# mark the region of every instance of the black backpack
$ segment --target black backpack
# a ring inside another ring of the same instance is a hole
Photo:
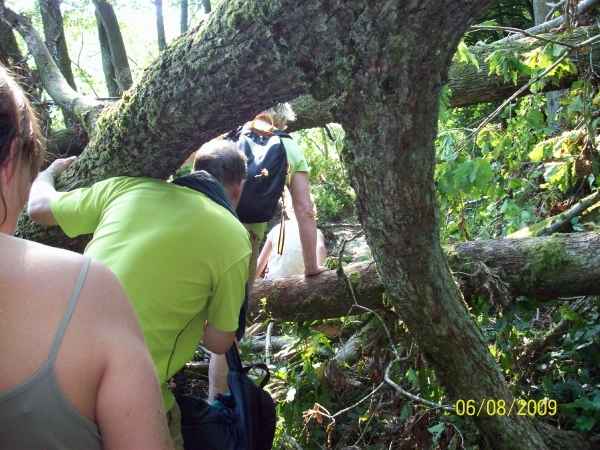
[[[276,422],[275,406],[271,396],[263,388],[268,382],[270,375],[268,367],[264,364],[259,364],[243,367],[239,355],[237,347],[235,343],[226,354],[229,367],[228,382],[231,394],[227,401],[222,401],[226,408],[218,410],[199,397],[188,395],[176,395],[177,402],[181,410],[182,424],[182,432],[185,450],[271,450],[275,434]],[[258,387],[246,374],[251,368],[259,368],[265,371],[265,376]]]
[[[248,173],[246,182],[236,211],[241,223],[257,223],[268,222],[274,215],[277,209],[278,200],[282,195],[289,168],[286,152],[281,138],[290,136],[274,127],[272,116],[265,114],[259,114],[253,121],[230,132],[224,138],[236,143],[247,156]],[[259,119],[271,121],[271,127],[259,127],[256,123]]]

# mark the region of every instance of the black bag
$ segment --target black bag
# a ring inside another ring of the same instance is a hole
[[[268,222],[274,215],[277,209],[278,200],[282,195],[285,183],[286,176],[289,171],[285,149],[281,138],[290,136],[274,127],[272,116],[265,114],[260,114],[251,122],[230,132],[224,138],[236,143],[248,158],[248,176],[236,211],[241,222],[246,223],[257,223]],[[260,127],[264,120],[271,121],[271,126]]]
[[[276,425],[275,407],[272,398],[263,388],[268,382],[270,375],[268,367],[264,364],[259,364],[243,367],[239,355],[237,347],[235,343],[226,355],[229,367],[228,382],[231,394],[230,402],[224,402],[225,408],[218,411],[199,397],[188,395],[176,395],[177,402],[181,410],[182,422],[182,432],[185,450],[271,450],[274,437]],[[264,370],[266,374],[259,387],[247,376],[248,371],[255,367]]]

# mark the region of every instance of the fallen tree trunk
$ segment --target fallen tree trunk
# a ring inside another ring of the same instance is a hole
[[[507,307],[514,296],[521,295],[534,297],[541,301],[546,301],[563,296],[600,295],[600,285],[597,281],[600,276],[600,234],[594,232],[512,240],[481,240],[445,247],[446,258],[466,300],[472,295],[481,294]],[[250,303],[250,313],[256,315],[263,311],[273,318],[286,321],[304,321],[339,317],[365,312],[354,304],[353,299],[342,277],[332,270],[315,277],[296,276],[272,280],[258,280],[254,283]],[[370,309],[378,310],[385,307],[385,290],[379,278],[374,261],[350,264],[343,270],[352,285],[357,304]]]

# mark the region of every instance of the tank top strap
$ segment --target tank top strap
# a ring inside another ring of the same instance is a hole
[[[55,337],[49,358],[49,361],[54,361],[63,336],[71,316],[80,294],[82,286],[86,276],[91,260],[90,256],[84,256],[84,261],[75,287],[71,298],[60,324]]]

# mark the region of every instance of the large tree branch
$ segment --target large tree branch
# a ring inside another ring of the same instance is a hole
[[[596,233],[577,233],[559,236],[513,240],[485,240],[468,242],[445,248],[447,260],[465,298],[477,294],[503,302],[500,297],[502,291],[497,285],[499,281],[508,285],[511,296],[525,295],[546,301],[563,296],[600,295],[600,285],[597,281],[600,277],[600,235]],[[273,280],[257,280],[252,289],[250,312],[255,315],[263,311],[270,317],[286,321],[300,321],[324,319],[362,313],[361,309],[353,307],[353,301],[342,279],[333,270],[314,277],[297,276]],[[378,275],[375,264],[371,261],[352,264],[344,269],[351,282],[359,304],[370,309],[379,309],[385,306],[384,295],[385,289]],[[478,266],[481,262],[490,270],[484,275]]]
[[[484,60],[492,53],[499,48],[504,48],[508,45],[517,54],[523,54],[540,45],[540,40],[529,38],[502,45],[480,45],[469,48],[478,62],[479,69],[470,64],[454,62],[450,68],[448,85],[452,93],[449,102],[449,107],[463,107],[481,103],[494,102],[505,100],[530,81],[530,77],[522,76],[517,78],[516,83],[505,81],[502,76],[489,74],[489,63]],[[292,106],[297,115],[297,121],[289,122],[287,131],[291,132],[309,128],[322,127],[334,121],[333,112],[340,99],[333,97],[323,101],[319,101],[308,95],[306,87],[299,85],[295,89],[299,96],[291,101]],[[583,74],[596,65],[596,61],[600,61],[600,46],[594,44],[571,56],[577,68],[577,73],[564,75],[557,84],[549,83],[543,91],[549,91],[567,88]],[[600,32],[598,27],[578,29],[572,34],[561,39],[566,45],[575,45],[589,37],[597,36]],[[221,123],[221,118],[217,117],[214,124],[221,124],[213,130],[216,136],[235,126],[235,123]],[[73,148],[69,151],[75,154],[79,154],[85,149],[82,147],[77,150]],[[557,38],[553,35],[547,35],[547,38]],[[252,110],[251,115],[255,114],[259,110]],[[527,90],[523,95],[529,94]]]
[[[53,60],[43,40],[27,18],[14,12],[7,8],[4,12],[4,21],[18,31],[26,42],[29,49],[38,67],[40,76],[45,89],[53,99],[60,107],[77,115],[84,124],[86,116],[89,111],[99,107],[100,103],[88,97],[78,94],[68,83]]]

